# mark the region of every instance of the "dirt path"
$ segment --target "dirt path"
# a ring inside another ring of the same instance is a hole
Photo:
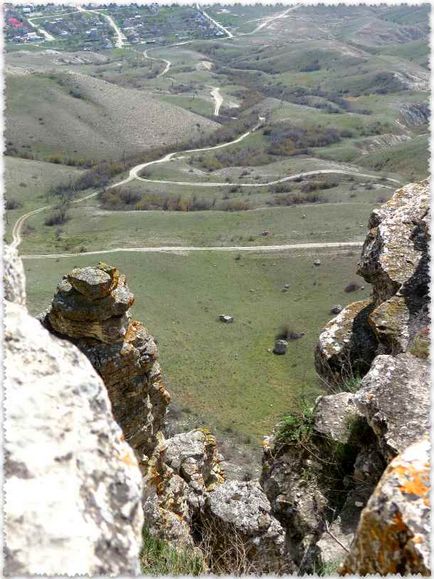
[[[367,174],[353,171],[334,169],[324,169],[320,170],[314,170],[291,175],[275,180],[262,183],[258,183],[222,182],[207,182],[203,183],[191,181],[184,181],[162,180],[145,178],[137,175],[135,178],[141,181],[150,183],[179,185],[180,186],[190,186],[194,185],[196,187],[229,187],[233,186],[242,187],[253,187],[258,188],[263,187],[267,187],[285,182],[299,179],[308,176],[327,174],[339,174],[372,179],[379,179],[378,175]],[[401,183],[396,179],[385,177],[389,181],[400,185]],[[183,157],[177,157],[177,159],[181,159]]]
[[[258,123],[250,130],[231,141],[212,146],[170,153],[159,159],[137,165],[130,169],[128,177],[109,186],[108,189],[124,185],[136,179],[145,182],[156,183],[173,184],[182,186],[209,187],[228,187],[232,186],[247,187],[266,187],[284,182],[298,179],[307,176],[323,174],[342,174],[365,178],[375,179],[379,179],[379,175],[366,174],[355,171],[332,169],[316,170],[295,174],[265,183],[252,183],[204,182],[206,183],[148,179],[138,175],[145,168],[156,164],[168,162],[174,158],[181,159],[190,153],[220,149],[240,142],[260,127],[266,118],[259,116]],[[33,215],[50,208],[53,206],[48,205],[26,213],[18,218],[13,228],[12,233],[13,240],[12,244],[17,250],[22,240],[21,232],[26,220]],[[79,203],[97,196],[99,192],[98,191],[80,198],[73,201],[73,203]],[[388,181],[400,185],[400,182],[392,178],[385,177]]]
[[[115,22],[111,16],[106,14],[105,13],[95,9],[85,9],[81,6],[77,6],[77,10],[81,12],[96,13],[104,17],[109,23],[115,32],[116,38],[115,44],[116,48],[123,48],[127,39]]]
[[[27,20],[32,27],[41,35],[45,38],[46,41],[54,41],[55,37],[50,34],[44,29],[39,27],[29,18],[27,18]]]
[[[361,248],[364,242],[326,242],[324,243],[310,243],[256,246],[211,246],[205,247],[183,246],[142,247],[120,248],[116,248],[105,250],[82,252],[77,253],[51,254],[42,254],[26,255],[20,256],[24,259],[52,259],[74,257],[88,255],[94,255],[116,253],[120,252],[125,253],[131,252],[138,253],[182,253],[215,251],[220,252],[271,252],[275,251],[315,249],[331,248],[335,249],[356,248]]]
[[[211,94],[215,102],[214,115],[215,116],[219,116],[219,112],[222,104],[223,104],[223,98],[220,92],[220,88],[218,87],[212,87]]]
[[[232,38],[234,37],[233,33],[226,28],[211,17],[204,9],[200,7],[198,3],[196,3],[196,7],[199,12],[200,12],[210,21],[218,28],[222,31],[227,35],[227,38]]]
[[[158,62],[162,61],[165,63],[165,67],[161,73],[157,74],[156,78],[160,77],[164,75],[168,72],[170,68],[172,63],[168,60],[160,57],[152,57],[148,55],[148,50],[151,50],[149,49],[148,49],[143,52],[143,54],[146,59],[153,60]]]
[[[283,12],[273,16],[267,17],[265,17],[263,22],[256,27],[253,31],[246,33],[240,33],[243,35],[251,35],[256,33],[262,29],[265,28],[274,21],[285,17],[289,12],[294,10],[298,8],[300,5],[298,4],[289,8]]]

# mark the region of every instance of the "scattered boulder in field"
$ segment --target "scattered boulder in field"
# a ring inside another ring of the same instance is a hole
[[[220,316],[219,314],[219,320],[224,323],[233,323],[234,321],[234,317],[230,315],[225,314],[221,314]]]
[[[319,259],[317,259],[313,262],[315,266],[320,266],[321,264],[321,260]]]
[[[279,339],[275,341],[273,352],[274,353],[278,355],[283,355],[287,353],[288,345],[288,340]]]
[[[344,309],[342,305],[338,304],[336,305],[335,305],[331,308],[330,313],[336,315],[338,314]]]

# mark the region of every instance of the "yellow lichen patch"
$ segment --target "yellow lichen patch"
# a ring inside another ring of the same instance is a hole
[[[99,262],[97,265],[98,269],[100,269],[104,271],[108,274],[109,274],[112,280],[111,289],[111,290],[117,287],[120,274],[119,270],[114,266],[111,266],[103,262]],[[126,279],[124,275],[123,277],[126,282]]]
[[[136,461],[132,453],[130,452],[126,453],[124,453],[121,457],[121,461],[129,466],[134,466],[136,465]]]

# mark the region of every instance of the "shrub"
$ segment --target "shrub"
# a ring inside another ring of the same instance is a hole
[[[295,194],[277,195],[267,201],[267,204],[271,206],[275,205],[282,206],[288,206],[302,204],[318,203],[322,203],[326,201],[326,199],[317,194],[310,193],[312,194],[306,195]]]
[[[45,218],[44,223],[47,226],[62,225],[67,222],[69,218],[68,212],[68,208],[65,204],[54,208],[49,215]]]
[[[22,205],[23,204],[14,198],[9,198],[11,199],[6,199],[5,205],[5,209],[8,210],[12,210],[20,208]]]
[[[292,340],[298,339],[304,335],[303,333],[297,332],[295,331],[289,323],[286,323],[282,324],[277,333],[275,337],[275,339]]]
[[[314,408],[306,404],[303,400],[300,404],[300,409],[295,413],[284,416],[278,424],[275,436],[277,442],[285,443],[290,442],[294,443],[299,442],[307,442],[311,436],[314,424]]]
[[[251,206],[249,202],[241,199],[237,199],[233,200],[229,200],[222,203],[221,202],[220,206],[217,208],[224,211],[243,211],[248,210],[252,207]]]

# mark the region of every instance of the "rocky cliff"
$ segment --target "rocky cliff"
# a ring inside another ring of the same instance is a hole
[[[23,268],[14,251],[8,248],[5,254],[5,324],[4,331],[5,377],[5,461],[4,465],[5,517],[5,575],[130,575],[139,573],[139,554],[143,516],[141,508],[142,481],[136,459],[113,418],[110,403],[104,384],[87,359],[75,346],[50,334],[26,311]]]
[[[66,274],[59,283],[49,309],[38,317],[42,324],[54,334],[68,339],[84,353],[103,380],[112,405],[114,417],[122,429],[126,440],[133,448],[142,471],[143,487],[142,506],[147,530],[154,536],[165,540],[177,548],[193,549],[204,558],[204,566],[215,572],[231,573],[236,565],[239,571],[278,572],[292,568],[286,556],[281,524],[271,515],[271,504],[258,484],[253,486],[237,481],[225,481],[221,457],[214,436],[204,428],[167,437],[165,430],[166,412],[170,398],[162,379],[155,342],[142,323],[131,319],[130,310],[134,300],[125,277],[114,267],[100,263],[94,267],[77,268]]]
[[[428,545],[429,541],[427,477],[428,442],[418,442],[429,430],[430,391],[429,352],[429,182],[424,181],[400,188],[387,203],[372,212],[359,264],[359,274],[372,285],[372,299],[351,304],[329,322],[320,335],[315,354],[316,368],[328,393],[317,400],[313,408],[306,409],[280,425],[265,446],[261,483],[272,505],[273,512],[285,529],[287,545],[300,573],[329,569],[345,559],[341,573],[429,573]]]

